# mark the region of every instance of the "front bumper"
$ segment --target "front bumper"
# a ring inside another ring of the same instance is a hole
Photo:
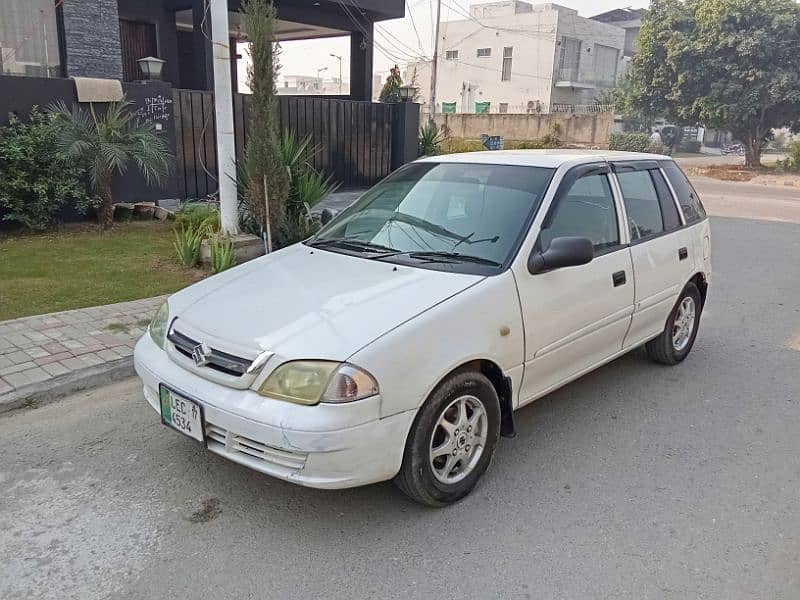
[[[209,450],[228,459],[268,475],[310,487],[333,489],[353,487],[391,479],[400,469],[406,438],[415,414],[411,411],[379,419],[380,397],[374,397],[350,404],[303,406],[263,397],[251,390],[235,390],[201,378],[176,364],[145,334],[136,345],[134,356],[135,368],[144,385],[144,396],[153,409],[160,413],[158,394],[159,383],[164,383],[203,405],[206,424],[206,436]]]

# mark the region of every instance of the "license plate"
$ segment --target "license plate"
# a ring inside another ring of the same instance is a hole
[[[203,411],[201,405],[172,390],[161,383],[159,389],[160,406],[162,422],[166,425],[198,441],[205,443]]]

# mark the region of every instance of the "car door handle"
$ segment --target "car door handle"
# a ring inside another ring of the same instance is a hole
[[[626,275],[625,271],[617,271],[612,276],[614,287],[618,287],[624,285],[626,282]]]
[[[679,260],[684,260],[688,258],[688,249],[685,247],[681,247],[678,251]]]

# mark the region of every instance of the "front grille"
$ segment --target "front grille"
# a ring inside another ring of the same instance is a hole
[[[211,348],[206,367],[236,377],[240,377],[245,374],[253,362],[248,359],[229,354],[213,348]],[[168,338],[179,353],[191,359],[193,349],[201,343],[179,332],[173,328],[169,331]]]
[[[307,453],[287,451],[269,446],[227,430],[212,423],[206,422],[206,436],[209,442],[215,442],[224,446],[227,452],[244,454],[268,463],[291,469],[300,469],[304,467],[307,459]]]

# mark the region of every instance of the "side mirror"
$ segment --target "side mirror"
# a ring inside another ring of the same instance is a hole
[[[528,270],[533,275],[544,272],[562,268],[587,264],[593,260],[594,256],[593,244],[589,239],[580,237],[560,237],[552,240],[548,249],[543,252],[535,250],[531,253],[528,262]]]
[[[329,208],[322,209],[320,216],[320,221],[323,226],[327,225],[336,215],[336,211]]]

